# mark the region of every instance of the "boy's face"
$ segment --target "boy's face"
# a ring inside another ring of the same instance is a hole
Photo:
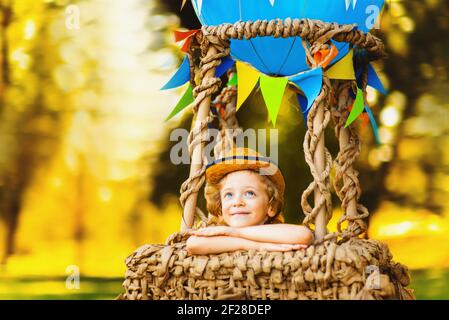
[[[223,218],[227,225],[231,227],[243,227],[264,224],[268,216],[274,216],[274,213],[269,206],[269,201],[267,191],[267,187],[264,183],[260,175],[252,171],[247,170],[243,170],[230,173],[222,180],[222,184],[220,194]]]

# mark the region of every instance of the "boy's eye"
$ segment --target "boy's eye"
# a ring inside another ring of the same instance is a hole
[[[255,195],[256,194],[252,191],[246,191],[245,194],[247,197],[254,197]]]
[[[223,197],[224,199],[228,199],[232,197],[232,193],[230,192],[228,192],[224,194]]]

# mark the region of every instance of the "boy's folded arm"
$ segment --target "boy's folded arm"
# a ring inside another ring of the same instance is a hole
[[[310,245],[313,241],[313,234],[310,229],[302,225],[286,224],[270,224],[266,225],[261,225],[238,228],[235,228],[236,236],[249,240],[260,242],[280,243],[287,244],[301,244]]]
[[[191,254],[216,254],[226,252],[230,252],[240,250],[249,250],[254,249],[256,250],[260,248],[262,244],[255,241],[250,240],[236,237],[222,236],[204,237],[194,236],[190,236],[186,243],[186,247],[187,251]]]

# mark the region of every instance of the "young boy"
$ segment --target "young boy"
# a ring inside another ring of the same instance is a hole
[[[285,184],[284,179],[278,167],[269,160],[253,150],[245,148],[235,148],[226,157],[215,161],[208,165],[206,169],[206,181],[205,194],[208,210],[213,215],[218,226],[209,227],[194,231],[186,243],[188,252],[192,254],[214,254],[239,250],[250,250],[287,251],[305,248],[313,242],[313,234],[307,227],[298,225],[284,224],[281,213]]]

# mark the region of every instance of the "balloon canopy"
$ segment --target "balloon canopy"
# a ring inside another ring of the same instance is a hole
[[[234,23],[240,21],[247,21],[281,19],[300,19],[304,18],[320,20],[326,22],[335,22],[341,24],[356,24],[358,29],[367,32],[371,29],[379,14],[384,4],[384,0],[243,0],[192,0],[193,6],[200,21],[204,25],[214,26],[225,23]],[[267,37],[259,37],[248,40],[231,40],[231,54],[233,58],[249,63],[258,70],[268,75],[279,76],[290,76],[308,70],[305,53],[300,37],[279,38]],[[333,62],[337,62],[349,52],[349,44],[331,40],[340,52]]]

